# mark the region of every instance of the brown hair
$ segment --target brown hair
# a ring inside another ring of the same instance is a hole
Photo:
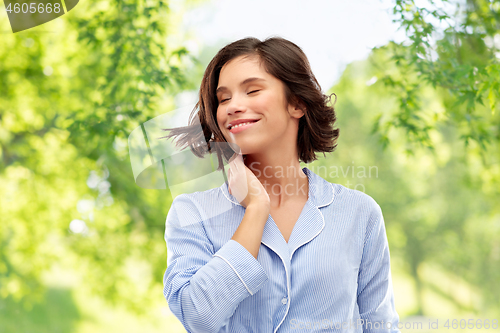
[[[190,125],[186,127],[167,129],[170,133],[163,138],[178,136],[176,145],[183,149],[189,146],[196,156],[202,157],[208,152],[212,152],[211,142],[227,142],[218,126],[216,113],[218,105],[216,93],[220,72],[223,66],[231,60],[241,56],[257,56],[267,72],[282,81],[285,86],[285,97],[288,104],[293,105],[300,103],[305,106],[304,115],[300,118],[297,141],[299,154],[299,159],[305,163],[309,163],[317,159],[315,152],[325,153],[334,151],[337,145],[336,141],[339,135],[339,129],[332,128],[337,118],[333,107],[327,105],[331,99],[331,95],[324,95],[318,82],[311,70],[308,60],[302,49],[295,44],[281,37],[271,37],[261,41],[256,38],[251,37],[238,40],[223,47],[210,62],[205,71],[200,88],[198,101],[190,116]],[[235,152],[228,145],[226,150],[216,147],[219,163],[218,171],[222,168],[221,154],[229,161]],[[196,115],[201,125],[202,134],[197,126]]]

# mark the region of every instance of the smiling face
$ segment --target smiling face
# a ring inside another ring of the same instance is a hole
[[[227,141],[235,143],[241,148],[243,154],[255,154],[267,151],[276,153],[297,149],[297,139],[299,118],[304,115],[303,111],[287,103],[285,95],[285,86],[283,82],[267,72],[261,64],[256,56],[250,57],[240,56],[230,61],[223,66],[220,72],[217,93],[218,106],[217,111],[217,120],[219,127]],[[244,124],[232,127],[238,123]]]

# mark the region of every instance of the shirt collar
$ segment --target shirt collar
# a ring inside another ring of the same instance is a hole
[[[312,204],[319,208],[326,206],[332,203],[334,196],[334,192],[333,185],[316,174],[312,171],[306,167],[302,168],[302,169],[308,178],[308,182],[309,188],[308,197]],[[220,188],[226,199],[235,204],[241,206],[235,197],[229,193],[228,187],[228,183],[224,182],[220,187]]]

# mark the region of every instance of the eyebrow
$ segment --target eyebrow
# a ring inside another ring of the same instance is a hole
[[[246,79],[240,83],[240,86],[242,86],[250,82],[261,81],[265,81],[265,79],[256,77],[251,77]],[[224,86],[221,86],[216,89],[216,94],[217,94],[223,91],[228,90],[228,88]]]

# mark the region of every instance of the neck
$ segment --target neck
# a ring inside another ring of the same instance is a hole
[[[256,154],[246,155],[245,163],[256,176],[266,190],[270,198],[271,208],[277,209],[286,204],[293,204],[294,202],[307,200],[309,188],[307,176],[301,168],[296,151],[289,154],[284,153],[276,154]]]

